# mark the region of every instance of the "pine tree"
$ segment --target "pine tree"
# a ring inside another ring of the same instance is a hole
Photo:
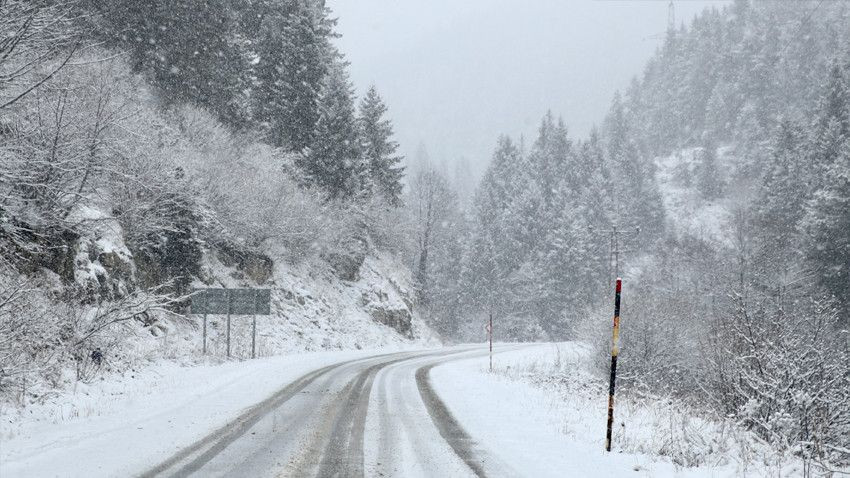
[[[244,59],[235,40],[236,19],[229,0],[177,0],[166,2],[140,2],[133,0],[117,0],[113,2],[93,2],[94,8],[100,12],[105,21],[105,38],[130,50],[133,69],[149,74],[151,79],[169,101],[178,102],[186,101],[211,110],[226,124],[236,125],[245,117],[239,107],[241,90],[248,80],[240,74],[246,70]]]
[[[500,136],[491,162],[482,179],[473,199],[473,219],[471,247],[467,257],[466,280],[473,296],[469,299],[480,307],[495,311],[502,311],[510,301],[506,294],[505,279],[522,259],[523,254],[517,250],[523,241],[521,234],[525,223],[534,216],[518,217],[517,205],[527,202],[519,196],[530,193],[525,187],[534,184],[529,179],[532,172],[514,142],[508,136]]]
[[[325,190],[330,199],[349,199],[362,194],[367,183],[368,173],[367,168],[363,161],[359,141],[353,96],[353,89],[342,61],[337,61],[326,79],[320,102],[320,113],[316,129],[315,139],[308,154],[300,157],[296,162],[310,182]]]
[[[372,85],[360,105],[359,128],[364,159],[367,164],[372,185],[376,188],[376,192],[384,198],[390,204],[397,207],[401,205],[402,185],[401,181],[404,174],[404,169],[400,164],[403,158],[396,154],[399,144],[392,139],[393,131],[391,122],[384,117],[388,109]]]
[[[272,2],[261,2],[248,9],[252,13],[243,23],[245,34],[255,45],[255,84],[253,96],[253,117],[270,144],[293,151],[301,152],[312,146],[320,116],[319,105],[322,89],[335,55],[329,39],[333,37],[334,22],[328,18],[327,11],[306,0],[284,0]]]
[[[720,197],[723,191],[723,179],[718,164],[717,153],[717,149],[713,142],[709,141],[703,145],[700,154],[700,162],[698,166],[697,187],[703,197],[707,200],[714,200]]]
[[[639,226],[644,233],[644,238],[652,239],[662,235],[664,227],[664,211],[662,199],[655,176],[655,170],[652,162],[641,156],[621,97],[617,93],[613,102],[611,111],[606,119],[607,154],[612,176],[613,216],[623,227]]]
[[[850,89],[843,69],[835,64],[830,71],[829,80],[822,98],[820,112],[815,127],[815,131],[812,139],[813,143],[810,148],[810,156],[811,166],[814,173],[810,186],[814,190],[821,189],[832,164],[841,152],[844,145],[850,138]]]
[[[850,280],[850,143],[845,143],[836,159],[829,167],[823,182],[823,188],[815,193],[810,205],[806,221],[806,229],[809,234],[808,258],[818,276],[818,280],[824,289],[839,300],[846,312],[850,312],[850,290],[847,285]]]
[[[811,197],[807,177],[811,174],[805,164],[804,143],[804,133],[799,126],[789,121],[783,121],[772,151],[768,158],[756,203],[756,228],[758,239],[757,263],[764,278],[764,282],[772,286],[797,282],[802,250],[799,229],[805,214],[806,201]]]

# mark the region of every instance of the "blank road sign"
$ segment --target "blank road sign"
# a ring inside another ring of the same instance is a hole
[[[257,295],[256,298],[256,315],[271,315],[270,306],[270,299],[271,289],[255,289]]]
[[[259,315],[270,315],[270,289],[237,289],[208,288],[204,289],[195,289],[191,298],[191,313],[196,314],[208,314]]]
[[[230,313],[236,315],[251,315],[255,314],[256,306],[256,292],[252,289],[232,289],[230,297],[231,301],[230,306]]]

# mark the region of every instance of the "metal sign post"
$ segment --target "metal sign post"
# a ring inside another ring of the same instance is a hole
[[[231,357],[231,315],[252,315],[252,358],[256,358],[256,315],[271,315],[271,309],[270,305],[271,289],[235,289],[209,288],[207,289],[197,289],[193,292],[191,300],[191,313],[203,315],[203,340],[202,351],[205,355],[207,351],[207,314],[215,314],[226,315],[226,349],[227,357]]]
[[[254,359],[256,358],[256,315],[252,315],[252,354],[251,358]]]
[[[609,453],[611,449],[612,431],[614,412],[614,400],[617,360],[619,352],[619,333],[621,293],[622,279],[618,277],[616,280],[615,297],[615,308],[613,322],[613,339],[611,361],[609,389],[608,410],[606,437],[605,448]]]
[[[228,303],[226,323],[226,355],[229,359],[231,356],[231,321],[232,299],[232,294],[228,294]]]

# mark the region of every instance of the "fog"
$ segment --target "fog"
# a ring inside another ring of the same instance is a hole
[[[338,19],[339,47],[351,63],[350,72],[359,94],[374,83],[387,101],[403,153],[412,158],[420,144],[425,144],[431,158],[442,163],[465,157],[479,170],[487,164],[498,134],[532,137],[542,115],[549,109],[564,118],[573,136],[584,136],[602,119],[615,91],[625,88],[660,44],[660,35],[667,27],[668,1],[643,1],[539,0],[527,2],[512,0],[440,0],[418,1],[370,0],[329,0],[328,5]],[[705,8],[721,8],[730,1],[675,1],[676,25],[689,21]]]

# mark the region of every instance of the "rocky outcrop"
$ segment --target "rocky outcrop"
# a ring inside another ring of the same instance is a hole
[[[136,268],[132,255],[123,244],[114,243],[101,237],[97,239],[83,238],[78,242],[74,259],[74,282],[81,287],[87,301],[112,300],[122,297],[135,290],[137,285],[136,276]]]
[[[392,328],[400,334],[409,338],[413,338],[412,329],[412,313],[406,308],[386,308],[378,306],[376,307],[368,307],[367,309],[371,317],[377,322]]]
[[[330,265],[336,276],[344,280],[352,282],[360,280],[360,272],[368,252],[368,245],[367,241],[357,238],[353,238],[339,251],[326,253],[322,256]]]
[[[374,321],[395,329],[399,334],[411,338],[413,337],[412,323],[413,317],[411,310],[403,300],[391,289],[387,289],[375,283],[370,289],[363,292],[360,301],[362,306]]]
[[[267,282],[272,276],[274,263],[272,259],[265,255],[230,243],[224,243],[216,246],[217,256],[220,262],[225,266],[236,268],[257,284],[261,285]]]

